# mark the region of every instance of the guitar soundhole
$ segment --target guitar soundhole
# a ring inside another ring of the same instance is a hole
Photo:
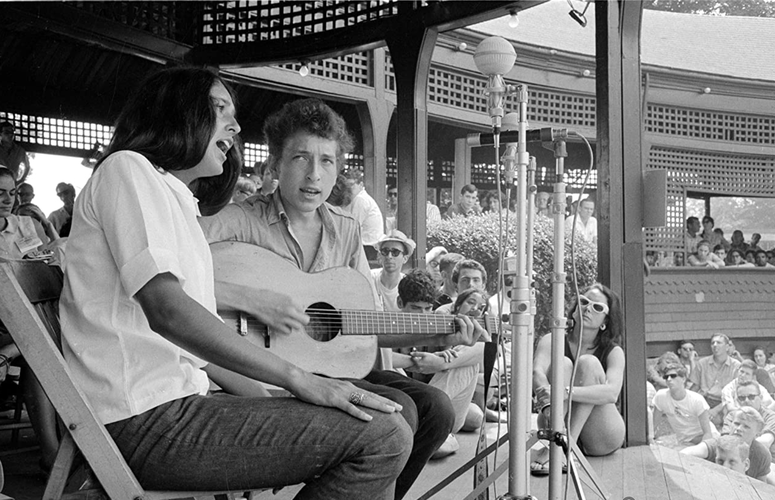
[[[312,339],[323,342],[330,341],[340,333],[342,325],[341,316],[339,312],[332,306],[326,303],[319,302],[311,305],[306,312],[310,317],[310,323],[306,328],[306,332]]]

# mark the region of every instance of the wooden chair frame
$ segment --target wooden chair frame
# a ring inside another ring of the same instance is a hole
[[[187,492],[145,491],[139,483],[104,426],[97,418],[85,395],[72,379],[70,370],[61,353],[59,338],[60,333],[58,302],[63,283],[61,270],[37,261],[2,261],[0,265],[0,317],[51,401],[67,431],[62,440],[44,494],[44,500],[79,498],[108,498],[120,500],[139,500],[222,497],[240,496],[246,491],[228,492]],[[71,470],[79,449],[99,483],[88,480],[79,481],[78,491],[65,494],[66,485],[74,483]]]

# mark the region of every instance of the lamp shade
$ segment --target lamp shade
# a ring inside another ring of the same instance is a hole
[[[477,47],[474,56],[474,62],[478,70],[483,74],[488,76],[493,75],[503,75],[509,72],[513,67],[516,60],[516,53],[514,48],[511,43],[501,37],[494,36],[484,39]]]

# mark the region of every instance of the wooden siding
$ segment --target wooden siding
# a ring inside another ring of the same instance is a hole
[[[674,350],[677,342],[683,339],[693,340],[700,355],[709,354],[709,340],[712,334],[717,332],[724,333],[734,340],[739,351],[745,355],[752,349],[753,345],[775,339],[775,270],[761,270],[753,268],[734,268],[711,270],[688,268],[654,269],[645,284],[645,312],[647,352],[648,356],[657,356],[666,350]]]

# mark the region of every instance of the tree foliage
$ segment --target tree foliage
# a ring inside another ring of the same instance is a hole
[[[729,0],[725,1],[713,0],[646,0],[643,5],[645,9],[657,10],[673,12],[723,16],[775,17],[775,0]]]

